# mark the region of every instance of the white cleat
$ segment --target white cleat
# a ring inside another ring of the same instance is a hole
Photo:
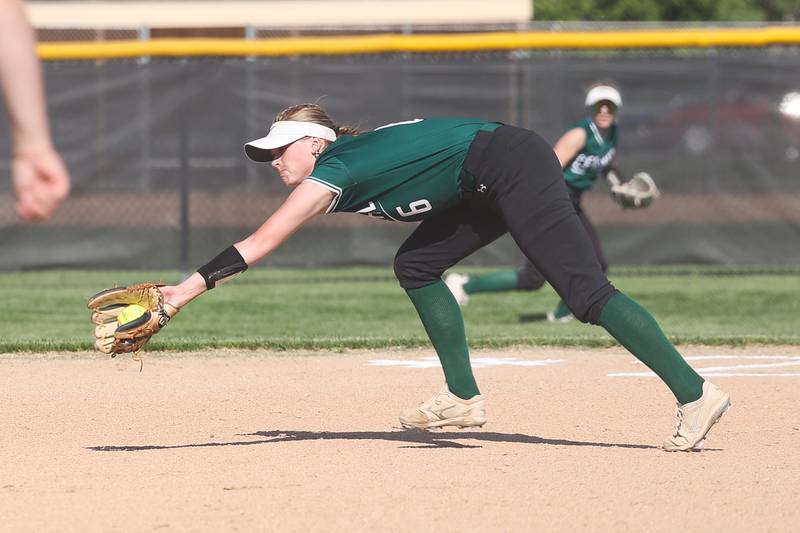
[[[568,323],[574,320],[576,318],[570,313],[565,315],[557,316],[555,312],[549,311],[546,316],[548,322],[555,323]]]
[[[456,273],[450,273],[445,277],[444,282],[450,290],[459,306],[465,306],[469,300],[469,296],[465,291],[463,287],[469,280],[469,276]]]
[[[667,451],[698,451],[702,449],[707,434],[711,428],[731,406],[730,395],[706,380],[703,385],[703,395],[696,401],[682,405],[678,405],[677,414],[678,420],[674,434],[664,441],[663,448]]]
[[[487,421],[485,399],[482,395],[477,395],[468,400],[464,400],[452,394],[445,387],[431,399],[422,403],[419,407],[402,412],[399,418],[401,425],[407,429],[425,429],[453,426],[461,428],[470,427],[482,427]]]

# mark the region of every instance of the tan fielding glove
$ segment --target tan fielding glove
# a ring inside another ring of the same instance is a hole
[[[660,196],[660,192],[651,176],[645,172],[638,172],[629,181],[611,186],[611,194],[614,201],[620,205],[623,209],[628,208],[638,209],[648,207]]]
[[[158,285],[150,282],[135,285],[104,290],[91,297],[86,305],[92,311],[91,320],[96,326],[94,332],[96,349],[113,357],[120,353],[136,353],[149,341],[152,336],[160,331],[179,310],[165,301]],[[130,305],[137,305],[144,308],[144,313],[139,317],[120,323],[119,317],[127,308],[130,315]]]

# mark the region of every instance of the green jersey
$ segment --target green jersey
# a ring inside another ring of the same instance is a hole
[[[478,131],[495,129],[501,125],[478,119],[460,118],[432,118],[390,124],[356,136],[344,135],[329,145],[319,157],[311,176],[307,178],[331,190],[336,195],[326,212],[354,212],[396,221],[419,221],[450,207],[463,200],[462,179],[462,167],[470,145]]]
[[[609,128],[606,138],[602,137],[599,130],[591,118],[583,118],[570,129],[581,128],[586,132],[586,143],[579,153],[564,167],[564,177],[568,184],[573,188],[582,190],[591,188],[597,178],[610,164],[616,154],[617,136],[617,124],[615,123]]]

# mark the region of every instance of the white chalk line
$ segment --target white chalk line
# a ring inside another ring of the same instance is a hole
[[[772,355],[706,355],[704,356],[686,356],[685,359],[689,361],[712,360],[750,359],[761,360],[761,359],[768,360],[777,360],[798,359],[800,356]],[[643,364],[639,361],[635,360],[631,363],[638,364]]]
[[[776,360],[785,362],[745,364],[738,364],[695,368],[698,374],[713,377],[799,377],[800,373],[794,372],[741,372],[737,370],[771,369],[800,366],[800,356],[768,355],[712,355],[710,356],[689,356],[684,359],[688,361],[727,360]],[[651,370],[642,372],[613,372],[606,375],[610,377],[657,377]],[[633,364],[641,365],[641,361],[632,361]]]
[[[711,377],[800,377],[800,373],[755,373],[733,372],[713,372],[709,373],[698,371],[698,374]],[[641,372],[639,373],[610,373],[606,375],[609,377],[657,377],[653,372]]]
[[[752,372],[752,370],[761,370],[794,367],[800,366],[800,356],[770,355],[710,355],[706,356],[687,356],[686,361],[737,360],[776,361],[760,363],[724,365],[694,368],[701,375],[712,377],[800,377],[800,372]],[[472,367],[476,369],[501,366],[541,367],[564,363],[564,359],[545,359],[537,360],[514,358],[477,357],[471,359]],[[438,357],[423,357],[415,360],[383,359],[369,360],[368,365],[373,366],[398,367],[419,369],[434,368],[440,368],[440,363]],[[617,372],[607,373],[608,377],[657,377],[652,371],[643,371],[639,372]],[[633,361],[632,364],[641,365],[641,361]]]
[[[471,359],[472,368],[482,368],[502,366],[514,366],[531,367],[555,365],[565,361],[562,359],[550,359],[536,360],[512,358],[475,357]],[[439,368],[441,367],[438,357],[424,357],[417,360],[383,359],[370,360],[368,364],[372,366],[388,366],[410,368]]]

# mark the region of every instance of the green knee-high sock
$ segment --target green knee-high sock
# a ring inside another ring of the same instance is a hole
[[[560,299],[557,305],[553,312],[554,318],[559,319],[563,319],[568,316],[572,314],[571,310],[567,307],[565,302]]]
[[[479,292],[499,292],[515,290],[518,288],[518,273],[514,270],[500,270],[472,278],[463,286],[464,290],[467,294],[471,294]]]
[[[617,340],[635,356],[657,374],[672,391],[679,403],[683,404],[697,400],[702,394],[702,385],[704,381],[687,363],[663,333],[656,321],[648,311],[624,294],[618,293],[609,300],[601,312],[599,323]]]
[[[460,309],[451,292],[441,280],[433,284],[420,288],[406,291],[416,309],[440,360],[450,392],[463,399],[469,399],[479,393],[471,368],[462,315]]]

